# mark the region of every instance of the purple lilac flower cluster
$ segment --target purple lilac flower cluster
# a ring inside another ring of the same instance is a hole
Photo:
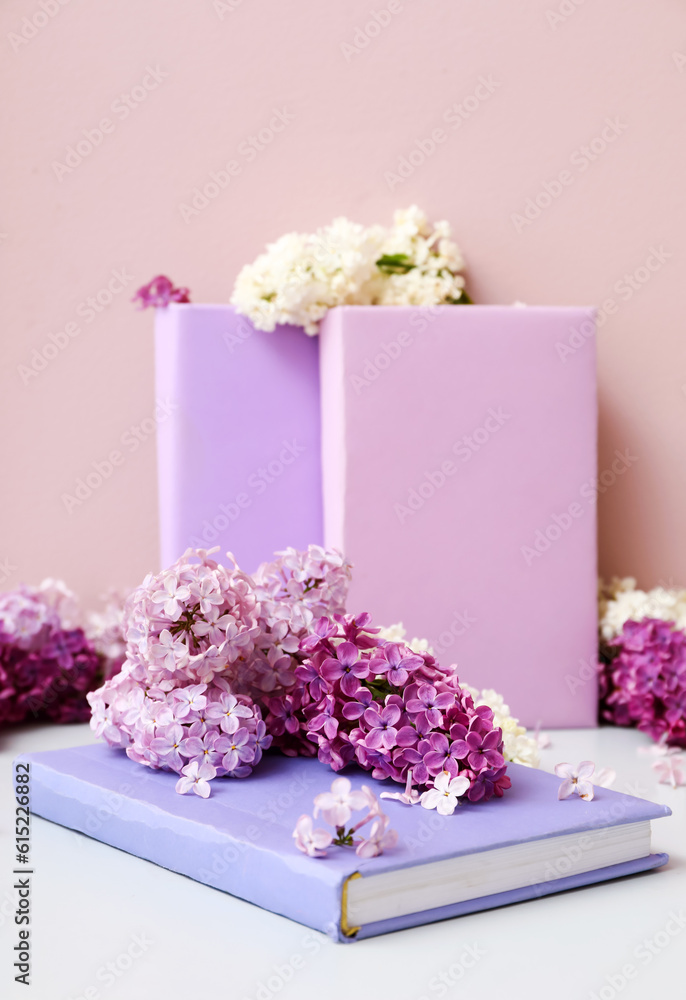
[[[47,719],[61,723],[86,721],[90,715],[85,694],[102,680],[102,661],[80,627],[73,627],[76,600],[62,585],[54,581],[46,581],[40,588],[22,585],[14,590],[0,594],[0,725],[28,720]]]
[[[175,771],[183,775],[177,790],[209,794],[207,780],[217,776],[247,777],[271,742],[257,699],[280,694],[297,684],[296,669],[306,658],[299,645],[324,607],[344,606],[350,568],[339,554],[312,545],[306,552],[285,551],[251,577],[235,566],[220,566],[206,550],[189,550],[169,570],[148,577],[129,599],[123,616],[127,655],[121,672],[90,696],[93,730],[114,746],[125,748],[130,758],[147,766]]]
[[[416,653],[401,642],[380,641],[367,613],[356,616],[336,614],[331,618],[321,617],[310,634],[301,641],[301,648],[309,656],[295,671],[298,683],[290,691],[268,699],[267,729],[284,753],[295,755],[317,752],[319,759],[337,771],[353,761],[372,772],[372,777],[412,783],[429,788],[441,772],[467,777],[469,784],[463,796],[473,802],[501,795],[511,784],[505,768],[501,730],[494,726],[492,709],[482,705],[475,709],[471,696],[461,689],[454,669],[443,669],[429,653]]]
[[[671,622],[647,618],[641,621],[628,620],[619,635],[608,643],[604,650],[605,656],[600,672],[601,719],[622,726],[636,726],[654,739],[676,747],[686,747],[686,635]]]

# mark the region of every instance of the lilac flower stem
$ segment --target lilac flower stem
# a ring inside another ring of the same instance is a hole
[[[358,830],[372,819],[377,815],[373,812],[369,812],[367,816],[350,829],[350,835],[353,835]]]

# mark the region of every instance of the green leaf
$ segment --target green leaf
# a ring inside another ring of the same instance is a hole
[[[449,298],[446,300],[448,304],[459,305],[475,304],[471,298],[464,288],[459,298]]]
[[[407,254],[397,253],[399,254],[383,255],[376,262],[376,266],[385,273],[390,274],[406,274],[417,266],[411,262]]]

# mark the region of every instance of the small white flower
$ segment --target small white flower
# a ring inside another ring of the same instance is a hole
[[[470,780],[462,774],[452,778],[448,771],[443,771],[434,779],[434,787],[424,792],[421,796],[421,805],[428,810],[436,809],[438,813],[445,816],[452,815],[458,804],[458,799],[467,792],[470,786]]]

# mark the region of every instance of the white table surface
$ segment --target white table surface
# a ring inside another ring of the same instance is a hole
[[[353,1000],[447,998],[490,1000],[501,997],[555,1000],[686,997],[686,789],[660,785],[651,767],[654,756],[637,752],[651,742],[636,731],[613,729],[551,731],[552,746],[543,753],[543,767],[550,771],[558,761],[588,759],[617,770],[616,789],[669,805],[674,815],[654,822],[653,849],[671,854],[669,866],[654,872],[345,945],[335,944],[322,935],[225,894],[35,817],[32,826],[32,984],[28,987],[14,983],[12,948],[17,941],[15,924],[12,762],[15,754],[94,742],[88,726],[32,726],[0,734],[2,769],[0,835],[0,996],[39,1000],[165,1000],[210,998],[237,1000]],[[464,968],[459,961],[470,945],[480,957]],[[627,980],[622,970],[629,964],[635,974]]]

